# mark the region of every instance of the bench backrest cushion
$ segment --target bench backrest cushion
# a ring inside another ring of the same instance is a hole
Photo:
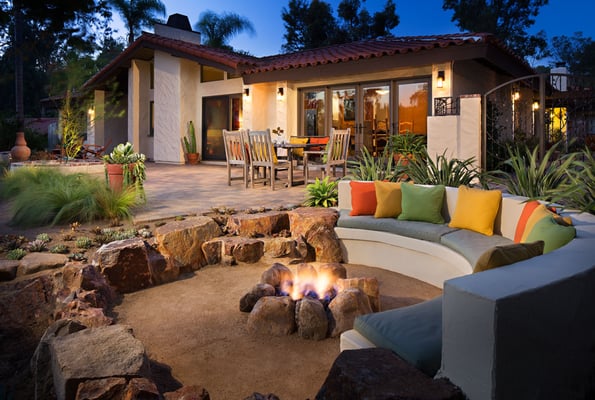
[[[443,185],[430,186],[412,185],[401,185],[402,199],[402,211],[398,218],[399,220],[422,221],[438,224],[443,224],[445,221],[442,212],[444,202],[445,188]]]

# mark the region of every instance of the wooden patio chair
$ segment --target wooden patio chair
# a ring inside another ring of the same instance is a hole
[[[349,147],[350,135],[350,128],[343,130],[332,130],[328,144],[326,149],[321,151],[304,151],[304,175],[306,184],[310,182],[310,170],[322,170],[322,177],[329,176],[336,177],[337,167],[341,168],[343,178],[346,174],[347,166],[347,159]]]
[[[223,138],[226,157],[227,173],[228,186],[231,186],[232,180],[236,180],[243,179],[245,187],[246,189],[248,187],[250,164],[247,146],[247,132],[243,130],[230,131],[223,129]],[[232,168],[233,166],[242,168],[242,176],[232,176]]]
[[[265,185],[269,180],[272,191],[276,188],[274,186],[276,175],[278,170],[289,170],[289,164],[287,160],[278,160],[272,143],[269,128],[265,131],[249,131],[248,134],[250,160],[251,166],[251,172],[252,188],[256,182],[263,182]],[[262,177],[256,176],[259,168],[263,169]],[[267,170],[269,173],[269,178],[267,178]]]

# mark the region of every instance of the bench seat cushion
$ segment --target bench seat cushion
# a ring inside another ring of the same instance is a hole
[[[475,266],[480,257],[488,250],[494,247],[507,245],[515,243],[512,240],[499,235],[488,236],[468,230],[461,229],[444,235],[440,238],[440,243],[463,255],[469,262],[473,266]]]
[[[387,348],[391,350],[423,372],[430,376],[434,376],[440,367],[442,346],[442,296],[410,306],[356,317],[353,328],[373,343],[378,347]]]
[[[336,226],[340,227],[371,230],[388,232],[417,239],[439,243],[441,236],[455,231],[458,229],[449,227],[445,224],[436,224],[427,222],[398,220],[395,218],[375,218],[367,215],[349,216],[349,210],[340,210],[340,216]]]

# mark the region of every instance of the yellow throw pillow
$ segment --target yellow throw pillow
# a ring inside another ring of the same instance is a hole
[[[301,137],[291,136],[289,139],[290,144],[307,144],[310,138],[306,137]],[[302,148],[296,148],[290,150],[292,151],[294,156],[299,158],[303,158],[304,149]]]
[[[511,264],[544,254],[544,241],[541,240],[530,243],[516,243],[508,245],[497,246],[488,250],[482,254],[475,264],[473,272],[475,273]]]
[[[458,196],[454,214],[449,224],[449,227],[465,229],[471,230],[489,236],[493,235],[493,231],[495,219],[499,210],[502,196],[501,191],[497,190],[486,190],[471,188],[463,185],[458,188]]]
[[[401,187],[401,183],[378,181],[374,181],[377,204],[374,216],[376,218],[395,218],[402,212],[401,206],[402,196]]]

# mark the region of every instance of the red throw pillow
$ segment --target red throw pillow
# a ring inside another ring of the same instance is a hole
[[[377,203],[374,181],[367,181],[363,182],[357,181],[350,181],[351,191],[351,204],[352,208],[349,215],[353,216],[362,215],[374,215]]]
[[[527,224],[528,220],[533,212],[540,204],[538,201],[534,200],[526,203],[521,214],[517,223],[514,240],[515,243],[520,243]]]
[[[329,141],[329,137],[327,136],[325,137],[311,137],[309,143],[312,144],[320,144],[323,146],[312,146],[308,148],[308,150],[315,151],[322,151],[328,142]]]

